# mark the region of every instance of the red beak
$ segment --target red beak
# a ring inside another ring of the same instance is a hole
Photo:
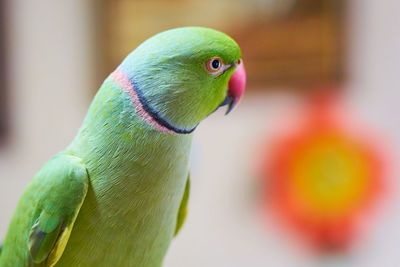
[[[236,68],[230,79],[228,86],[228,90],[226,98],[222,104],[220,105],[228,105],[228,108],[226,114],[230,113],[233,109],[238,103],[241,99],[243,95],[245,90],[246,80],[246,74],[243,62],[241,59],[236,64]]]

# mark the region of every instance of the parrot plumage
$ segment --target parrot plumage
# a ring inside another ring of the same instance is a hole
[[[0,267],[38,266],[115,266],[160,267],[172,238],[177,234],[185,219],[190,186],[189,171],[189,157],[193,132],[199,122],[222,105],[229,105],[229,110],[238,102],[244,91],[245,77],[240,48],[230,37],[218,31],[200,27],[184,27],[163,32],[150,38],[133,51],[102,84],[76,137],[68,147],[48,161],[33,179],[21,197],[11,222],[0,253]]]

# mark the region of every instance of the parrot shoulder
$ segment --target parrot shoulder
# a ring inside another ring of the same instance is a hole
[[[30,231],[28,243],[29,254],[31,258],[30,261],[36,264],[44,263],[48,266],[53,266],[60,258],[66,246],[73,226],[80,209],[84,201],[88,188],[88,173],[86,168],[81,159],[75,156],[69,155],[64,152],[54,157],[46,163],[36,176],[34,180],[35,190],[38,190],[39,200],[37,203],[35,215],[38,217],[32,218],[33,225]]]
[[[175,236],[177,235],[183,225],[187,215],[187,206],[189,197],[190,189],[190,174],[189,172],[187,179],[185,189],[181,202],[177,217],[176,227],[175,232]]]

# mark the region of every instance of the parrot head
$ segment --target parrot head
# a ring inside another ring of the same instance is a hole
[[[199,122],[221,106],[228,105],[228,114],[243,96],[246,81],[246,77],[240,49],[237,43],[224,33],[211,29],[200,27],[185,27],[170,30],[157,34],[144,42],[129,55],[121,64],[114,73],[115,78],[132,89],[130,94],[138,112],[149,122],[155,124],[169,132],[176,133],[190,133],[195,129]]]

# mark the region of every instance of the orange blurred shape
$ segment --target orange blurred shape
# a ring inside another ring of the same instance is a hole
[[[263,159],[262,184],[262,198],[264,210],[274,214],[278,224],[287,227],[290,233],[294,233],[319,251],[341,251],[349,249],[363,231],[363,221],[372,219],[373,210],[385,194],[384,159],[377,140],[372,138],[367,129],[357,125],[355,119],[350,119],[349,112],[340,105],[340,98],[332,94],[315,94],[309,99],[305,112],[298,114],[290,123],[291,128],[281,131],[268,147],[268,156]]]

